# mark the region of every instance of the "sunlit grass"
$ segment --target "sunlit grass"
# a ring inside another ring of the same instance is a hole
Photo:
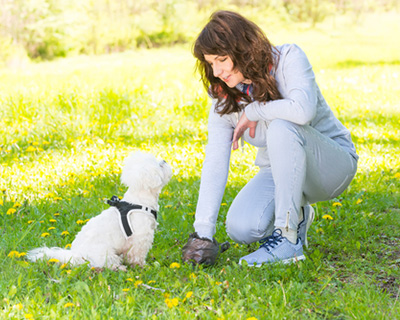
[[[313,63],[318,82],[327,100],[340,120],[350,128],[360,157],[358,174],[349,189],[337,199],[316,205],[317,215],[309,233],[310,247],[306,252],[307,260],[298,264],[247,270],[236,265],[239,258],[257,246],[233,245],[212,268],[192,268],[181,263],[180,249],[192,229],[207,134],[208,98],[194,70],[194,61],[188,47],[133,52],[99,57],[78,57],[30,66],[23,70],[0,70],[0,270],[0,317],[19,319],[71,318],[88,319],[104,318],[155,319],[296,319],[351,318],[380,319],[393,318],[400,310],[399,296],[400,194],[400,155],[399,128],[400,64],[394,50],[382,50],[382,55],[377,54],[376,42],[350,42],[351,33],[339,33],[323,41],[326,30],[303,31],[300,38]],[[107,206],[104,200],[115,194],[122,195],[126,188],[119,183],[123,159],[136,148],[154,153],[168,161],[174,169],[174,176],[160,196],[159,228],[146,267],[130,269],[126,273],[98,272],[85,266],[72,268],[49,260],[34,264],[26,261],[25,254],[29,249],[42,245],[68,247],[84,223]],[[226,240],[224,217],[231,202],[240,189],[257,170],[253,164],[256,150],[245,144],[243,151],[232,152],[230,175],[217,226],[217,240]],[[389,36],[378,40],[392,48],[396,46]],[[282,37],[296,43],[296,33],[282,33]],[[352,34],[357,36],[361,31],[357,28]],[[363,41],[368,39],[367,34],[361,34]],[[365,49],[375,52],[373,58]]]

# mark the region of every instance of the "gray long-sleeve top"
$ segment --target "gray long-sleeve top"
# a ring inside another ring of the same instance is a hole
[[[283,119],[301,125],[309,125],[335,141],[356,159],[358,158],[349,130],[337,119],[322,95],[316,82],[313,70],[305,54],[296,44],[286,44],[276,47],[279,56],[277,68],[272,71],[283,99],[266,102],[255,101],[247,105],[244,111],[249,120],[258,122],[256,129],[255,138],[251,138],[247,129],[243,136],[245,141],[258,148],[255,164],[260,167],[270,166],[266,141],[268,124],[275,119]],[[199,195],[196,211],[194,227],[196,232],[205,237],[212,238],[216,231],[216,223],[228,176],[231,148],[234,129],[243,111],[220,116],[215,108],[217,100],[213,98],[208,121],[208,143],[206,147],[206,155],[203,165]],[[241,88],[242,84],[237,87]]]

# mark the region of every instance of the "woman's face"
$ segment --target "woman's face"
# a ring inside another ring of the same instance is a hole
[[[209,55],[205,53],[204,57],[206,61],[212,68],[214,77],[219,78],[226,83],[229,87],[233,88],[234,87],[241,82],[243,82],[245,79],[242,73],[237,70],[234,70],[233,62],[229,56]]]

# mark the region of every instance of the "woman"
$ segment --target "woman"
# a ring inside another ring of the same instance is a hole
[[[244,260],[250,265],[281,261],[286,262],[304,259],[303,245],[307,245],[307,231],[314,218],[314,212],[310,204],[335,198],[347,188],[356,173],[358,157],[349,132],[334,115],[322,95],[307,57],[298,46],[291,44],[273,47],[259,27],[237,13],[226,11],[218,11],[213,14],[195,42],[194,53],[203,82],[212,99],[208,128],[208,143],[202,171],[201,182],[194,226],[196,232],[192,234],[183,249],[183,260],[197,263],[214,262],[217,243],[213,238],[219,209],[227,180],[231,149],[237,149],[240,138],[259,149],[254,163],[260,167],[259,171],[236,196],[228,212],[226,222],[227,233],[235,242],[247,244],[258,241],[262,243],[258,250],[240,259],[241,264]]]

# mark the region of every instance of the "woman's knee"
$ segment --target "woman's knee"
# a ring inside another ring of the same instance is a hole
[[[248,222],[246,221],[241,220],[237,219],[226,220],[226,230],[228,235],[231,239],[237,243],[244,244],[249,244],[259,240],[259,238],[258,237],[254,237],[254,232]]]
[[[249,244],[258,241],[266,236],[266,232],[268,231],[268,227],[271,223],[273,226],[273,219],[271,218],[265,219],[266,217],[260,213],[259,217],[246,215],[246,211],[234,212],[230,210],[227,217],[226,222],[226,230],[228,235],[231,239],[237,243],[244,244]]]
[[[267,143],[269,151],[275,147],[279,148],[277,149],[282,151],[282,147],[292,145],[292,143],[296,141],[301,144],[303,144],[303,140],[301,132],[301,126],[298,125],[292,122],[280,119],[275,119],[268,125]]]
[[[282,134],[289,134],[287,135],[297,134],[298,130],[300,126],[292,122],[285,120],[280,119],[276,119],[272,121],[271,121],[268,126],[268,136],[276,134],[280,136],[282,136]]]

